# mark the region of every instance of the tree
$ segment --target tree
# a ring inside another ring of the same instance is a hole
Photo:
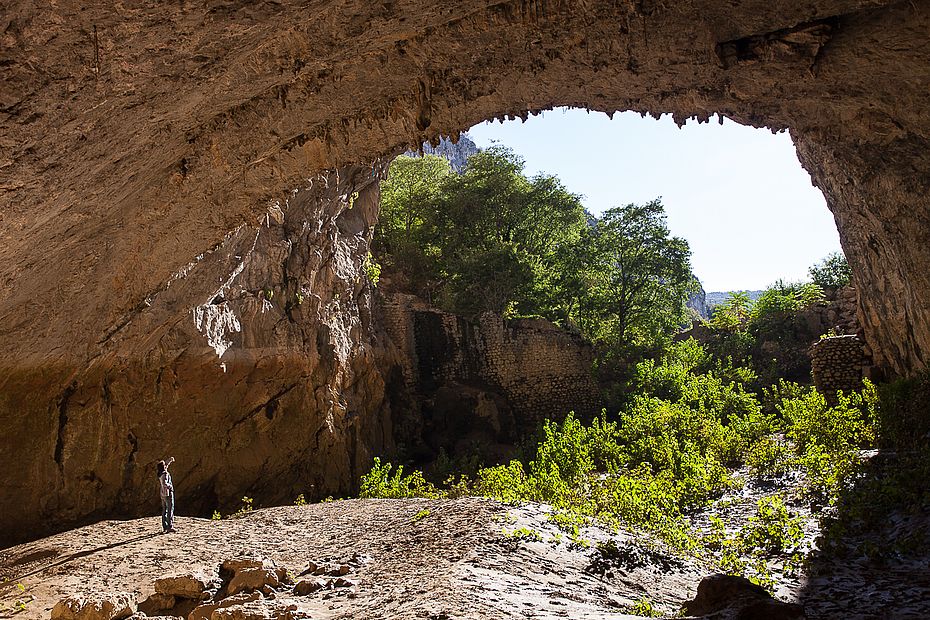
[[[848,285],[851,279],[851,270],[845,256],[840,252],[833,252],[825,257],[823,260],[809,268],[809,273],[813,282],[824,288],[838,288]]]
[[[376,249],[393,255],[393,264],[401,268],[419,291],[436,291],[433,301],[445,309],[471,317],[489,311],[512,315],[542,315],[555,321],[567,315],[556,287],[563,279],[564,258],[585,227],[586,215],[579,196],[569,192],[555,176],[539,175],[528,179],[523,173],[524,161],[509,149],[495,145],[470,157],[462,175],[452,174],[446,162],[434,157],[415,158],[399,157],[392,163],[388,181],[382,187],[382,221],[376,233]]]
[[[435,240],[436,210],[439,206],[444,180],[453,175],[448,160],[435,156],[428,155],[421,158],[402,156],[395,159],[390,166],[388,178],[381,185],[381,198],[379,223],[374,240],[375,251],[383,258],[389,256],[391,265],[400,269],[420,285],[435,276],[437,270]]]
[[[583,332],[596,342],[607,344],[650,344],[658,338],[675,330],[685,317],[684,303],[695,282],[690,267],[690,250],[686,240],[670,235],[663,206],[658,199],[643,205],[630,204],[608,210],[583,233],[578,248],[577,264],[578,268],[577,317]]]
[[[753,303],[748,292],[742,291],[731,292],[723,303],[714,308],[710,323],[715,329],[722,330],[735,330],[741,328],[749,319]]]

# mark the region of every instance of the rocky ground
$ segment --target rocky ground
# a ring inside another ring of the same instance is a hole
[[[91,618],[55,605],[69,595],[83,596],[84,603],[105,594],[120,608],[127,599],[151,615],[189,615],[195,604],[176,595],[174,601],[152,596],[157,591],[183,593],[193,580],[155,583],[159,579],[191,574],[218,600],[240,587],[219,580],[221,563],[244,558],[262,559],[265,571],[265,594],[236,598],[247,617],[374,618],[586,618],[619,617],[645,596],[671,612],[693,595],[704,571],[690,562],[671,561],[660,554],[642,554],[640,561],[609,567],[591,568],[597,540],[608,535],[592,528],[582,533],[591,545],[568,541],[546,518],[543,506],[510,507],[482,499],[466,498],[454,500],[355,500],[258,510],[241,517],[216,521],[180,517],[176,533],[162,535],[157,517],[125,522],[108,521],[5,550],[0,555],[0,590],[6,614],[24,618]],[[21,612],[10,607],[16,598],[28,601]],[[295,584],[311,594],[294,594]]]
[[[69,620],[125,617],[133,612],[208,620],[242,620],[318,618],[625,618],[648,601],[657,615],[676,616],[714,567],[707,562],[675,556],[642,535],[585,527],[572,537],[547,519],[547,507],[533,504],[508,506],[477,497],[452,500],[352,500],[257,510],[222,521],[179,517],[176,533],[161,535],[159,518],[103,522],[2,551],[0,557],[0,616]],[[810,618],[927,617],[930,613],[930,589],[925,562],[880,566],[854,557],[809,580],[779,576],[778,596],[803,603]],[[762,605],[768,618],[803,618],[800,606],[780,604],[759,594],[742,582],[705,583],[703,600],[687,609],[693,614],[711,614],[737,599],[742,613],[733,606],[723,617],[757,617]],[[748,485],[726,502],[725,518],[730,522],[764,490],[761,486]],[[807,513],[807,545],[814,545],[811,514]],[[921,527],[910,520],[901,527]]]

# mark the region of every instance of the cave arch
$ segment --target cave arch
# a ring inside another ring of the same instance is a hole
[[[182,498],[223,497],[248,489],[276,501],[310,483],[318,495],[346,488],[373,450],[389,441],[383,409],[384,380],[375,361],[383,344],[370,330],[369,298],[355,278],[376,207],[380,157],[494,117],[521,116],[558,105],[673,115],[679,123],[719,113],[744,124],[790,130],[802,162],[827,197],[860,293],[860,317],[875,359],[901,374],[924,368],[930,355],[930,203],[930,106],[930,1],[824,0],[803,4],[781,0],[750,0],[735,6],[711,2],[521,0],[453,3],[419,0],[292,3],[228,0],[197,6],[142,3],[120,8],[67,1],[50,8],[21,0],[6,9],[3,43],[0,282],[0,413],[7,441],[0,443],[0,461],[9,474],[0,483],[0,503],[12,507],[0,521],[11,540],[102,515],[139,514],[152,502],[146,470],[170,445],[183,446],[176,466]],[[293,487],[269,489],[285,473]],[[275,402],[273,420],[260,414]]]

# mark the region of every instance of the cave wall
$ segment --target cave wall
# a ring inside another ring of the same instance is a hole
[[[155,463],[174,455],[173,472],[180,514],[209,515],[214,510],[231,513],[245,494],[264,504],[292,502],[299,493],[314,499],[351,490],[377,450],[393,446],[383,375],[375,358],[389,359],[372,328],[368,280],[359,276],[379,202],[377,175],[369,169],[344,169],[313,177],[282,202],[271,205],[254,223],[237,227],[225,239],[179,269],[124,320],[110,328],[99,343],[98,353],[79,368],[62,363],[38,367],[5,365],[0,380],[5,439],[0,445],[0,459],[10,474],[0,484],[4,500],[2,538],[7,541],[30,537],[67,525],[101,518],[157,514]]]
[[[368,328],[368,297],[357,272],[375,207],[362,218],[352,213],[373,198],[377,158],[494,117],[518,116],[559,105],[673,115],[680,123],[721,113],[743,124],[790,130],[801,160],[826,196],[855,276],[865,337],[875,359],[899,374],[925,367],[930,346],[930,147],[930,1],[845,0],[709,2],[523,0],[443,2],[432,0],[269,1],[219,0],[207,3],[130,3],[11,0],[0,15],[0,277],[0,468],[0,530],[9,540],[96,517],[150,511],[150,465],[158,457],[174,451],[183,507],[229,502],[246,491],[270,501],[314,483],[319,490],[346,486],[367,453],[383,449],[390,416],[378,401],[384,375],[377,360],[378,336]],[[216,297],[226,282],[251,292],[234,300]],[[295,287],[311,282],[309,300],[294,306]],[[267,310],[259,291],[275,291]],[[284,239],[303,256],[291,259]]]

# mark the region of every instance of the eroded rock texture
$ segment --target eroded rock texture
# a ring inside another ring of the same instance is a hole
[[[12,540],[96,516],[139,513],[154,509],[152,463],[167,452],[175,454],[181,506],[201,510],[249,492],[268,502],[298,490],[319,494],[347,488],[368,451],[384,447],[386,416],[359,270],[374,215],[373,159],[492,117],[569,105],[707,119],[714,111],[751,125],[791,130],[801,157],[833,209],[860,294],[860,315],[874,356],[900,373],[924,366],[930,349],[930,207],[927,196],[930,183],[930,1],[841,0],[712,2],[522,0],[501,2],[419,0],[143,2],[12,1],[0,13],[0,419],[4,433],[0,448],[0,533]]]

